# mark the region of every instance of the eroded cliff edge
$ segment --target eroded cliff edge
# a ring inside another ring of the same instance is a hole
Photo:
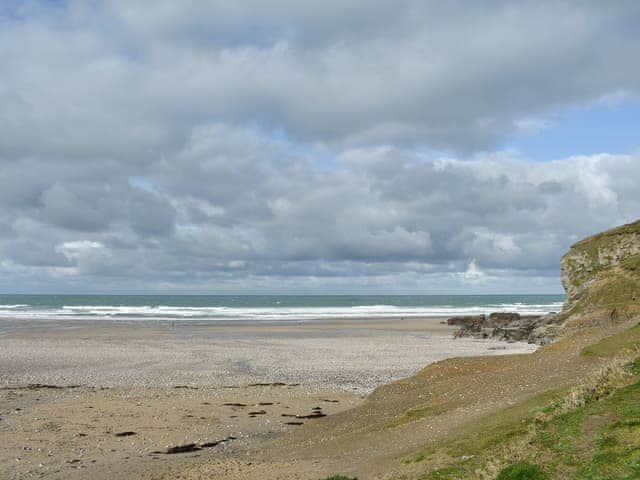
[[[561,280],[568,296],[561,315],[561,321],[566,321],[568,326],[605,321],[615,321],[629,318],[640,313],[640,220],[589,237],[574,244],[561,260]]]

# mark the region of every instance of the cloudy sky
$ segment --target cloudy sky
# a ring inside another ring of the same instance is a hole
[[[570,244],[588,234],[640,217],[640,1],[507,1],[447,2],[425,0],[310,2],[288,0],[200,1],[25,1],[0,1],[0,292],[352,293],[420,293],[561,292],[557,263]]]

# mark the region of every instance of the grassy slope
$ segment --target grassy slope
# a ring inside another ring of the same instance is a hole
[[[592,402],[583,407],[562,415],[544,424],[539,430],[530,447],[538,462],[551,478],[567,478],[588,480],[605,479],[640,479],[640,380],[631,385],[619,389],[610,397],[604,400]]]
[[[498,460],[501,465],[523,461],[540,468],[541,476],[530,478],[605,480],[640,478],[640,365],[637,361],[631,368],[627,385],[622,385],[598,400],[592,398],[583,405],[565,412],[559,409],[559,400],[566,395],[566,391],[549,391],[501,412],[491,415],[477,422],[464,434],[434,446],[429,446],[405,458],[404,465],[393,478],[426,480],[449,479],[496,478],[498,471],[487,467]],[[581,355],[588,357],[612,358],[622,351],[640,347],[640,324],[629,329],[601,340],[584,348]]]

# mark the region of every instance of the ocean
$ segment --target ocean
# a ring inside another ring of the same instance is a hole
[[[278,295],[0,295],[0,319],[81,319],[142,320],[241,321],[295,322],[316,321],[325,319],[439,317],[488,313],[499,311],[512,311],[524,314],[541,314],[560,311],[564,299],[563,295],[321,295],[314,296]]]

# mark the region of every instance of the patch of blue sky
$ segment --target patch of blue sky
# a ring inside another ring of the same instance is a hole
[[[623,155],[640,151],[640,98],[625,95],[598,101],[590,104],[570,106],[545,118],[531,121],[531,125],[524,127],[520,133],[508,140],[503,149],[517,152],[519,156],[536,161],[549,161],[573,156],[602,154],[602,153]]]
[[[46,16],[53,13],[57,9],[63,8],[66,4],[66,0],[41,0],[37,1],[11,0],[4,0],[0,2],[0,21],[9,21],[20,22],[32,17],[40,15]]]
[[[135,188],[149,192],[155,192],[156,190],[155,186],[151,181],[144,177],[138,176],[131,176],[128,180],[129,185],[134,188]]]

